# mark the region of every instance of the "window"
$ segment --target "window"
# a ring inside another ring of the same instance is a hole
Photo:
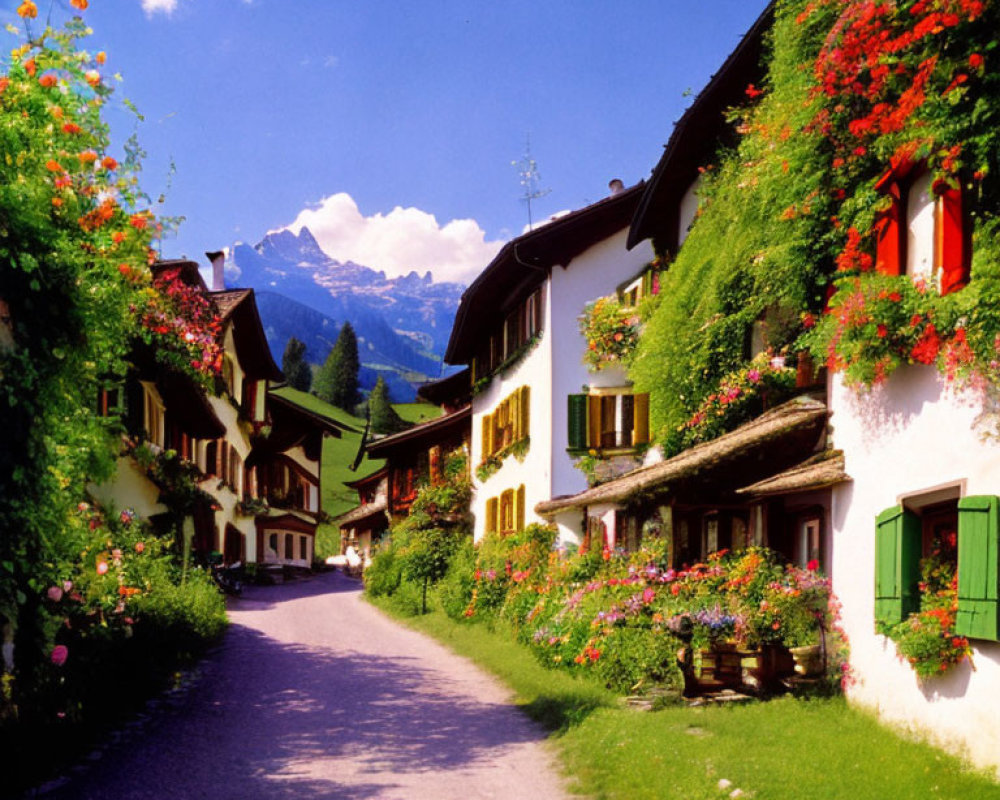
[[[542,305],[543,287],[540,287],[518,304],[505,316],[500,324],[485,339],[482,347],[473,359],[472,367],[473,381],[489,376],[507,359],[514,355],[535,336],[541,331],[543,312]]]
[[[143,383],[144,391],[144,426],[149,442],[162,448],[164,444],[164,420],[165,412],[163,404],[156,389],[151,384]]]
[[[875,186],[890,198],[889,206],[876,221],[875,230],[877,238],[876,269],[884,274],[893,275],[905,274],[937,286],[942,294],[947,294],[968,284],[971,261],[971,238],[963,205],[965,201],[961,188],[948,185],[935,186],[932,182],[932,175],[920,165],[904,162],[893,167]]]
[[[875,619],[880,622],[896,624],[921,609],[921,559],[933,557],[937,564],[952,565],[957,572],[957,606],[955,632],[966,637],[996,641],[1000,639],[1000,557],[1000,498],[993,496],[969,496],[960,499],[934,503],[915,508],[897,506],[879,513],[876,523],[876,582]]]
[[[648,405],[648,394],[608,393],[571,395],[568,399],[568,441],[570,450],[587,449],[618,449],[631,448],[649,442]]]
[[[308,561],[308,537],[304,536],[300,536],[299,540],[300,550],[299,558],[304,561]]]
[[[809,563],[814,562],[821,565],[824,561],[822,549],[821,526],[821,519],[817,516],[812,515],[799,518],[797,525],[797,540],[795,544],[795,559],[798,566],[805,569]],[[734,540],[734,550],[736,545]]]
[[[525,486],[521,485],[516,490],[512,489],[505,490],[498,498],[491,498],[486,501],[486,516],[484,528],[486,533],[498,532],[502,534],[508,534],[524,530],[526,513],[525,500]]]
[[[530,407],[530,387],[524,386],[519,388],[501,402],[493,412],[482,417],[482,460],[498,455],[512,445],[529,437]]]
[[[284,536],[284,549],[283,558],[289,560],[294,558],[294,539],[293,534],[287,532]]]

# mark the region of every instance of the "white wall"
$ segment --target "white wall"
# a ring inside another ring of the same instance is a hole
[[[884,720],[918,730],[951,749],[959,750],[979,764],[1000,768],[1000,643],[973,641],[975,672],[967,662],[921,685],[909,665],[896,657],[894,643],[874,633],[874,555],[876,514],[898,503],[900,496],[964,480],[963,495],[1000,494],[1000,443],[983,439],[988,430],[977,423],[982,403],[971,393],[952,393],[934,367],[911,366],[900,369],[886,384],[860,397],[834,378],[830,391],[834,445],[844,450],[846,471],[854,481],[834,488],[832,500],[833,588],[842,604],[843,624],[851,645],[851,661],[858,682],[848,691],[852,700],[876,710]]]
[[[532,351],[504,374],[495,376],[486,390],[473,398],[472,440],[471,459],[475,492],[472,503],[477,541],[485,534],[485,501],[521,484],[525,485],[525,524],[546,521],[533,512],[535,505],[558,495],[577,493],[587,488],[585,475],[574,467],[566,449],[568,444],[567,395],[581,392],[582,385],[624,385],[624,373],[619,370],[591,373],[582,361],[587,342],[579,331],[579,317],[587,303],[613,292],[618,285],[634,275],[653,258],[651,245],[645,241],[630,252],[624,249],[628,231],[624,229],[576,257],[567,268],[553,267],[544,292],[542,338]],[[493,411],[501,401],[522,385],[530,385],[530,447],[523,463],[508,455],[499,470],[481,485],[474,477],[475,468],[482,460],[482,416]],[[579,521],[571,527],[560,524],[560,541],[579,541]]]
[[[566,451],[568,446],[568,395],[582,392],[582,386],[621,386],[627,384],[624,371],[617,367],[591,372],[582,360],[588,345],[579,327],[579,319],[586,304],[613,292],[618,285],[635,274],[654,257],[650,241],[644,241],[631,251],[624,249],[628,230],[623,230],[586,251],[571,263],[568,269],[554,268],[551,279],[553,348],[552,379],[552,477],[551,496],[577,493],[587,488],[585,476],[573,464],[573,460]]]

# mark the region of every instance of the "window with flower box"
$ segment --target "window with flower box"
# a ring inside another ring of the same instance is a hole
[[[649,395],[644,393],[634,394],[624,390],[596,390],[588,394],[568,395],[568,450],[601,450],[630,449],[649,443]]]
[[[895,624],[920,611],[922,590],[921,560],[933,559],[935,564],[958,575],[952,591],[957,590],[957,608],[953,629],[958,636],[1000,641],[1000,498],[993,496],[970,496],[914,509],[901,505],[886,510],[877,516],[876,539],[876,594],[875,617],[879,623]]]
[[[965,202],[962,188],[943,181],[932,181],[932,174],[922,165],[904,161],[891,168],[875,186],[889,197],[889,206],[876,220],[876,270],[888,275],[905,275],[926,280],[928,284],[937,286],[942,294],[947,294],[968,284],[971,261],[971,230],[963,207]]]
[[[521,386],[508,396],[489,414],[484,415],[481,419],[482,433],[482,461],[504,456],[508,450],[518,443],[527,440],[530,434],[530,386]]]

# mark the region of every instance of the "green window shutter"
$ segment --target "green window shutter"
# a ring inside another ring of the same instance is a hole
[[[960,635],[979,639],[1000,640],[1000,581],[998,540],[1000,536],[1000,498],[993,496],[970,496],[959,500],[958,539],[958,608],[955,629]]]
[[[573,449],[585,449],[587,445],[587,411],[588,395],[582,394],[568,395],[568,448]]]
[[[920,520],[916,515],[899,505],[879,513],[876,519],[875,579],[876,585],[875,608],[875,620],[889,624],[895,624],[903,621],[912,613],[919,610],[919,564],[922,546],[922,534]]]

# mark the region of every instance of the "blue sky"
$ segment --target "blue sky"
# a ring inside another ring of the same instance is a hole
[[[136,130],[148,156],[142,182],[151,195],[168,194],[163,212],[187,217],[177,236],[164,242],[163,255],[195,257],[240,240],[255,243],[269,230],[306,222],[333,257],[398,272],[410,266],[468,282],[505,240],[521,232],[527,220],[516,168],[528,136],[547,196],[534,202],[535,219],[603,198],[612,177],[631,184],[650,175],[675,122],[690,101],[684,90],[699,91],[767,3],[763,0],[716,0],[710,3],[658,0],[499,1],[267,0],[92,0],[84,16],[95,31],[90,46],[108,51],[107,71],[124,76],[117,94],[131,99],[146,117]],[[116,110],[110,117],[119,143],[134,129],[127,115]],[[43,16],[53,3],[57,17],[71,12],[67,0],[37,0]],[[18,0],[5,0],[4,16],[11,20]]]

